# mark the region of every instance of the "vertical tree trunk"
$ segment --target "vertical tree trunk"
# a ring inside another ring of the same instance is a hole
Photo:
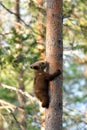
[[[21,27],[20,26],[20,0],[14,0],[15,2],[15,6],[16,18],[15,16],[16,20],[16,25],[15,23],[17,33],[20,34]],[[21,66],[18,73],[18,84],[19,90],[20,88],[23,92],[25,90],[25,86],[23,80],[24,73],[23,66]],[[18,117],[19,117],[18,122],[19,120],[21,130],[26,130],[26,113],[23,111],[24,112],[20,111]],[[14,43],[18,45],[17,52],[17,57],[21,57],[22,55],[22,48],[23,50],[22,46],[23,48],[21,40],[20,41],[19,37],[17,37],[17,43]],[[26,101],[24,96],[20,93],[18,93],[18,100],[20,107],[24,108],[25,107],[25,103]]]
[[[20,22],[20,7],[19,6],[20,0],[15,0],[15,5],[16,17],[16,22]]]
[[[46,42],[46,59],[49,63],[49,72],[52,73],[59,69],[62,71],[62,67],[63,57],[62,59],[63,54],[62,37],[62,0],[47,0],[47,25]],[[44,129],[49,130],[62,130],[62,81],[63,83],[62,73],[60,76],[50,83],[50,101],[49,109],[46,110],[46,128]]]

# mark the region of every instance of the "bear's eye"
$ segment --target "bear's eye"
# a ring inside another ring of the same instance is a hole
[[[46,63],[42,62],[42,66],[43,65]]]

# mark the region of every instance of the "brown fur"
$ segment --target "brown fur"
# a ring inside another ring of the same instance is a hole
[[[60,70],[59,70],[52,74],[50,74],[44,71],[44,70],[47,66],[47,62],[45,61],[39,61],[35,63],[30,66],[30,68],[34,69],[35,76],[34,81],[34,92],[36,96],[42,103],[42,107],[44,107],[48,108],[49,106],[49,93],[48,95],[49,87],[49,81],[53,80],[54,78],[61,74]]]

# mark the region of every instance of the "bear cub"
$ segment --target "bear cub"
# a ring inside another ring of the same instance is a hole
[[[39,61],[35,63],[31,65],[30,64],[30,68],[34,70],[34,76],[35,74],[34,81],[34,93],[37,98],[42,102],[42,107],[48,108],[49,106],[49,81],[51,81],[62,73],[60,72],[62,71],[58,70],[52,74],[50,74],[46,72],[45,73],[45,69],[47,66],[47,62],[45,61]]]

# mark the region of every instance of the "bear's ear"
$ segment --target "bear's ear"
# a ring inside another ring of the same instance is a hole
[[[46,65],[46,62],[41,62],[42,65]]]

